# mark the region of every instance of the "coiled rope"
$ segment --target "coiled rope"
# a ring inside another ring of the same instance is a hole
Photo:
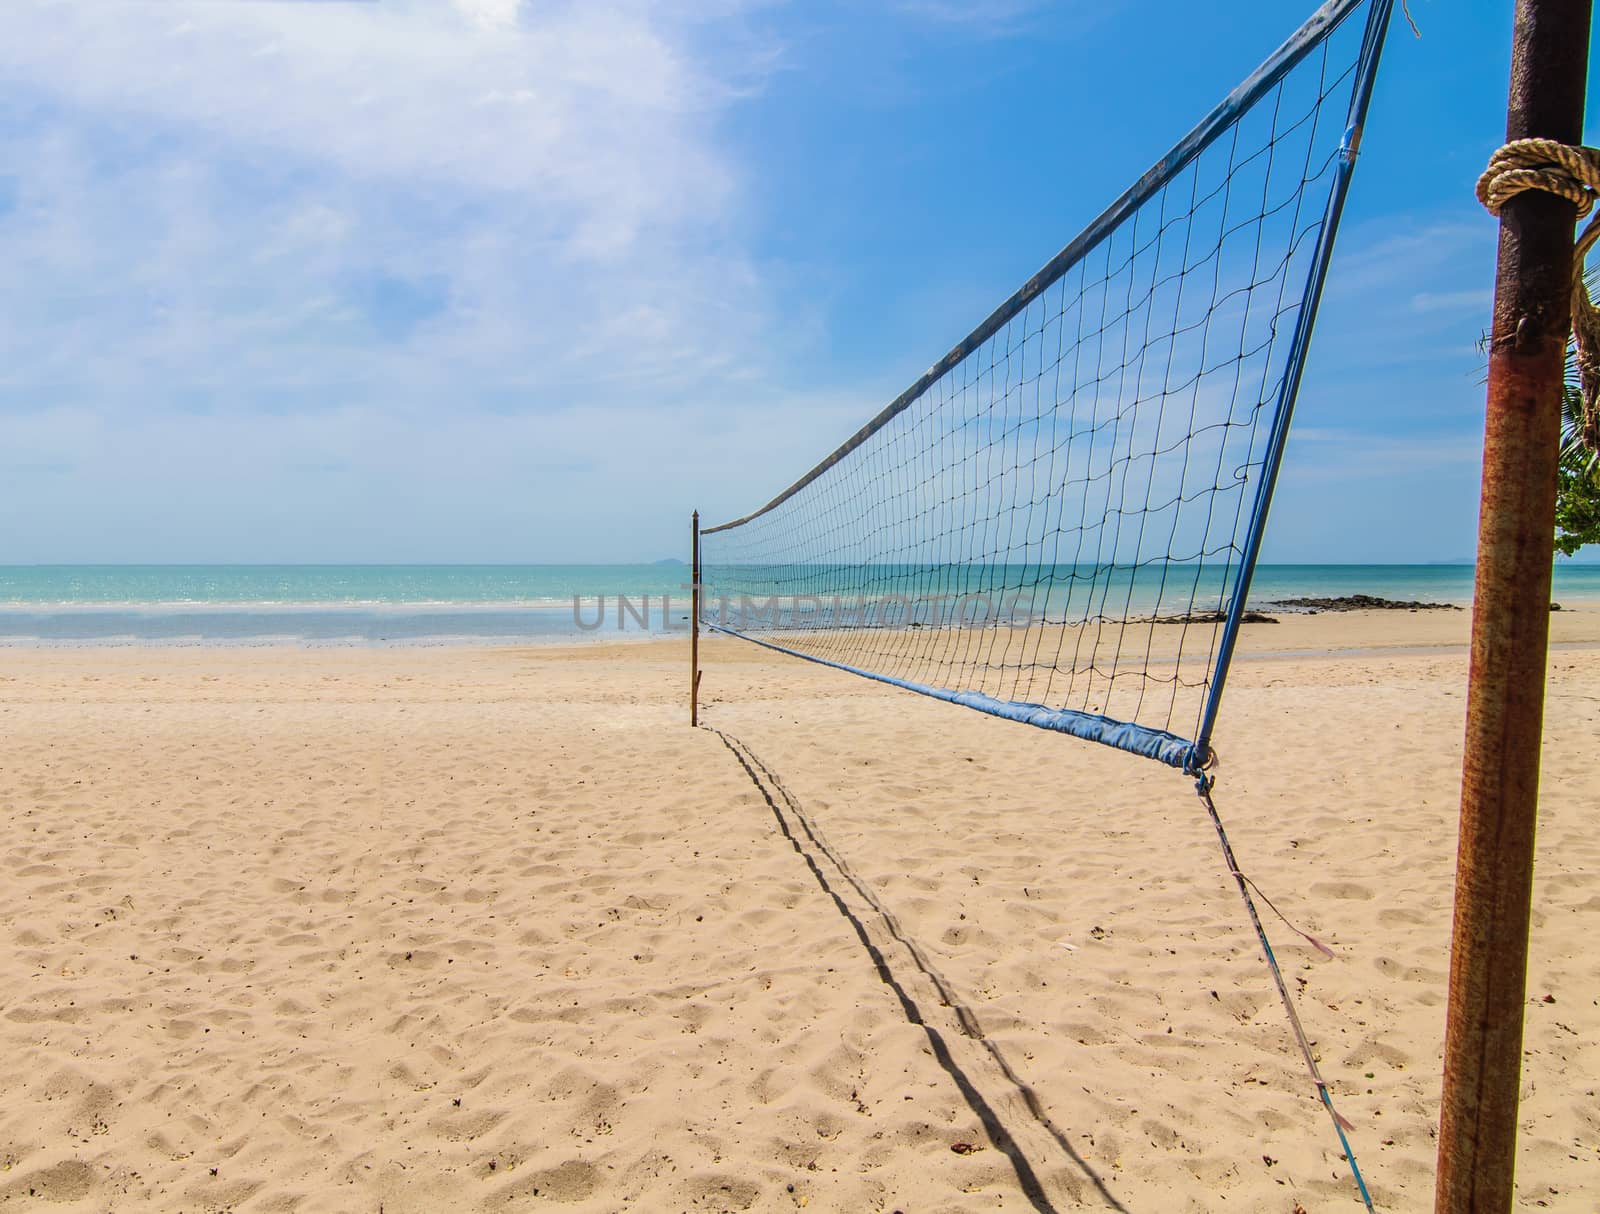
[[[1496,216],[1507,201],[1524,191],[1538,189],[1566,199],[1575,205],[1579,219],[1590,214],[1600,193],[1600,149],[1564,144],[1553,140],[1532,138],[1510,141],[1495,152],[1476,186],[1478,200]],[[1577,238],[1574,252],[1570,303],[1571,325],[1582,395],[1581,442],[1589,450],[1600,454],[1600,311],[1590,298],[1585,279],[1586,255],[1600,238],[1600,215],[1595,216]]]

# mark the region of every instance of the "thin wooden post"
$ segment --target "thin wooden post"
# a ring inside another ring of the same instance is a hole
[[[1502,209],[1488,380],[1488,393],[1435,1208],[1437,1214],[1503,1214],[1511,1210],[1547,646],[1562,382],[1568,331],[1574,206],[1553,194],[1531,189],[1510,200]],[[1517,0],[1506,138],[1544,137],[1575,145],[1581,140],[1591,0]]]
[[[700,678],[698,651],[701,597],[700,538],[699,517],[697,509],[692,515],[691,606],[691,687],[690,691],[691,725],[698,726],[698,693]]]

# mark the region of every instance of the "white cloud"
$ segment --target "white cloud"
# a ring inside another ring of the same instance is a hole
[[[1419,292],[1411,297],[1411,307],[1414,312],[1431,312],[1475,313],[1482,317],[1488,317],[1492,306],[1493,292],[1488,288],[1433,292]]]
[[[896,6],[905,14],[943,25],[954,26],[986,36],[1001,37],[1014,35],[1026,29],[1031,19],[1043,6],[1040,0],[901,0]]]
[[[1451,558],[1473,551],[1476,517],[1474,506],[1481,463],[1481,430],[1463,427],[1422,434],[1384,434],[1339,427],[1304,426],[1292,429],[1265,540],[1264,561],[1409,562]],[[1404,415],[1400,401],[1391,406],[1395,416]]]
[[[329,164],[355,177],[523,194],[579,206],[596,247],[620,247],[650,222],[717,213],[726,202],[731,176],[692,119],[726,94],[711,78],[697,71],[667,25],[648,11],[595,3],[525,12],[502,0],[389,0],[382,4],[232,3],[183,0],[161,5],[10,0],[0,62],[7,77],[85,111],[181,125],[188,131],[294,158]]]
[[[456,0],[457,7],[473,21],[484,28],[505,30],[515,28],[522,5],[520,0]]]
[[[1407,435],[1379,435],[1368,432],[1332,428],[1296,427],[1291,431],[1290,450],[1302,476],[1339,481],[1402,476],[1437,467],[1477,467],[1482,458],[1482,435],[1476,430],[1445,434]]]
[[[0,493],[11,499],[0,563],[61,561],[524,561],[643,560],[681,553],[690,508],[699,506],[708,522],[734,516],[771,493],[776,476],[798,474],[864,412],[860,398],[759,395],[745,408],[663,410],[638,401],[621,401],[607,408],[557,408],[528,414],[497,411],[466,402],[449,410],[369,402],[290,412],[115,412],[73,403],[0,417]]]
[[[1342,235],[1334,263],[1338,271],[1329,275],[1327,296],[1334,299],[1380,292],[1392,298],[1411,299],[1402,285],[1470,276],[1480,279],[1493,272],[1492,262],[1486,267],[1473,258],[1484,245],[1486,233],[1492,232],[1492,220],[1484,220],[1462,208],[1454,208],[1450,218],[1386,214]],[[1471,218],[1456,218],[1463,213]]]
[[[552,519],[582,517],[582,505],[689,487],[662,455],[693,434],[705,450],[734,429],[785,340],[758,267],[745,249],[739,171],[717,139],[717,117],[759,78],[766,52],[746,39],[752,61],[707,63],[700,28],[644,0],[539,6],[507,0],[384,0],[383,4],[194,0],[110,4],[94,0],[7,0],[0,43],[0,94],[12,117],[1,130],[0,232],[0,461],[10,469],[0,509],[79,520],[43,549],[13,535],[0,559],[183,558],[186,537],[235,526],[246,560],[261,551],[245,532],[276,534],[275,555],[361,557],[326,527],[327,510],[380,535],[386,504],[448,488],[467,501],[492,493],[541,505]],[[805,444],[803,407],[779,431]],[[180,484],[211,488],[210,510]],[[389,555],[404,560],[408,533],[401,528]]]

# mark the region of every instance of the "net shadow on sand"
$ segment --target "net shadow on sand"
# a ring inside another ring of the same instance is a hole
[[[1128,1214],[1127,1208],[1052,1120],[1035,1092],[1017,1073],[996,1044],[986,1036],[979,1021],[917,943],[908,936],[892,913],[831,845],[788,788],[742,741],[715,727],[707,726],[734,756],[772,812],[781,834],[805,863],[816,882],[854,932],[883,982],[893,991],[908,1022],[922,1029],[941,1068],[949,1075],[995,1147],[1006,1156],[1027,1199],[1039,1214],[1058,1214],[1060,1209],[993,1101],[983,1091],[957,1054],[971,1052],[958,1041],[964,1037],[983,1052],[970,1060],[985,1069],[992,1069],[1065,1155],[1087,1185],[1071,1185],[1071,1206],[1094,1200],[1100,1207]],[[929,1020],[908,987],[919,980],[906,971],[907,963],[931,989],[931,999],[952,1012],[958,1032],[949,1035]],[[898,953],[905,958],[898,973],[890,955]],[[830,880],[826,868],[832,868],[847,890]],[[864,907],[852,906],[847,894],[852,892]]]

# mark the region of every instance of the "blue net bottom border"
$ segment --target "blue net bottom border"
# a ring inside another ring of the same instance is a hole
[[[1059,732],[1149,758],[1181,770],[1187,769],[1196,750],[1194,742],[1169,732],[1080,711],[998,699],[980,692],[944,689],[873,672],[804,653],[721,626],[707,623],[706,629],[741,639],[782,653],[995,716]]]

